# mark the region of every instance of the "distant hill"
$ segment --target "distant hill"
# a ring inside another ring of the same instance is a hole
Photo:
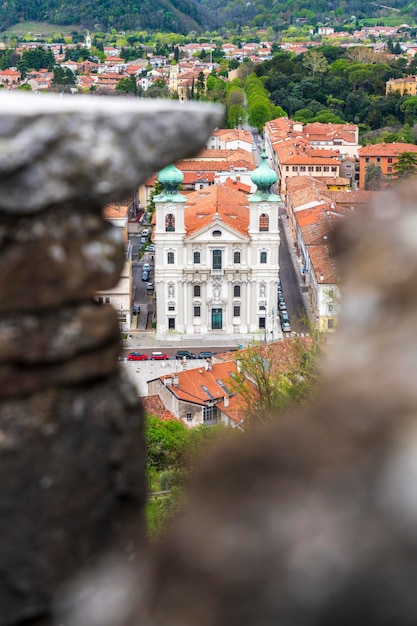
[[[115,28],[119,30],[146,30],[152,32],[173,32],[186,34],[193,30],[198,32],[216,29],[221,26],[225,26],[238,34],[241,27],[246,26],[264,28],[271,26],[275,28],[284,25],[321,22],[340,23],[347,20],[355,23],[355,18],[359,19],[392,16],[401,16],[401,10],[407,9],[417,19],[417,7],[408,0],[382,0],[383,4],[361,0],[97,0],[26,0],[9,0],[0,4],[0,30],[4,30],[22,21],[46,22],[58,25],[74,25],[94,31]]]
[[[93,31],[102,30],[107,30],[113,27],[119,30],[142,30],[166,32],[175,32],[185,34],[193,30],[198,32],[215,26],[205,8],[195,0],[82,0],[36,0],[10,0],[0,5],[0,30],[4,30],[22,21],[47,22],[58,25],[75,24]]]
[[[406,0],[381,0],[381,4],[364,0],[227,0],[200,0],[201,4],[224,25],[231,26],[258,26],[259,28],[274,27],[284,23],[288,25],[304,19],[309,23],[332,21],[355,18],[359,19],[399,15],[399,11],[408,7],[414,7],[411,11],[417,13],[416,4]]]

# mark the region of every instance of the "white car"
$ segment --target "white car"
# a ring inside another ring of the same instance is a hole
[[[284,319],[281,323],[282,331],[285,332],[291,332],[291,327],[289,322],[285,320]]]
[[[150,264],[148,263],[144,263],[143,267],[143,271],[145,271],[145,270],[149,272],[150,270]]]

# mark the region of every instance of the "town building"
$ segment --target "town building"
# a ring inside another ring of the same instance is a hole
[[[172,165],[159,172],[158,179],[163,187],[163,192],[155,197],[156,215],[153,239],[155,246],[155,274],[158,339],[180,340],[182,336],[198,335],[207,339],[233,335],[239,340],[257,338],[272,340],[281,336],[276,307],[279,272],[279,229],[278,210],[280,198],[270,192],[270,187],[277,181],[277,176],[267,164],[264,153],[261,165],[250,175],[258,190],[249,196],[243,192],[219,184],[185,195],[178,193],[178,186],[183,182],[183,173]]]
[[[128,238],[128,206],[117,204],[107,205],[104,209],[104,217],[108,221],[115,227],[115,233],[122,238],[125,244],[125,260],[121,274],[118,283],[111,289],[103,291],[97,292],[96,299],[100,304],[111,304],[116,311],[119,319],[120,328],[122,333],[129,332],[131,325],[132,297],[132,245]]]
[[[360,172],[359,185],[360,189],[364,189],[365,184],[366,168],[371,164],[379,166],[381,168],[383,176],[387,181],[395,177],[395,166],[401,154],[405,152],[413,152],[417,153],[417,145],[406,143],[383,143],[365,146],[359,150],[359,154],[360,164],[359,162]]]
[[[165,411],[184,422],[189,427],[194,427],[202,425],[211,426],[221,423],[228,426],[241,428],[244,420],[243,401],[234,391],[235,384],[233,379],[237,372],[237,364],[233,361],[212,363],[208,360],[205,365],[180,372],[165,374],[148,382],[148,397],[158,396],[163,406]]]
[[[398,92],[402,95],[408,95],[413,96],[417,95],[417,75],[411,75],[406,77],[398,78],[393,78],[389,79],[386,83],[386,96],[394,92]]]
[[[251,152],[254,148],[252,133],[250,131],[242,129],[214,129],[212,132],[206,143],[206,148],[210,150],[233,150],[242,149]]]

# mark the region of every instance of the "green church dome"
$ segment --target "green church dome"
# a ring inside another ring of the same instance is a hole
[[[252,181],[257,187],[260,192],[268,193],[270,188],[278,179],[276,172],[268,165],[267,160],[267,155],[264,149],[261,156],[262,161],[260,166],[253,171],[250,177]]]
[[[159,181],[167,191],[172,189],[176,191],[178,187],[184,180],[184,176],[182,172],[172,164],[162,169],[159,173],[157,177]]]
[[[184,174],[172,164],[167,166],[160,171],[157,176],[157,179],[161,184],[164,190],[159,194],[152,199],[157,202],[185,202],[186,198],[179,193],[178,190],[179,185],[184,181]]]

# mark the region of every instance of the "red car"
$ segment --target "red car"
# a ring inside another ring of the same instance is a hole
[[[152,352],[151,356],[151,360],[168,360],[169,358],[168,354],[161,352]]]
[[[138,352],[132,352],[128,354],[127,360],[132,361],[141,361],[148,360],[148,356],[146,354]]]

